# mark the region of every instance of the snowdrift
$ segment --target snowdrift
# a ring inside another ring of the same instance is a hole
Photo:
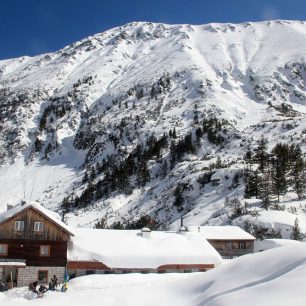
[[[153,305],[167,306],[171,305],[182,306],[237,306],[241,305],[256,306],[286,306],[290,305],[301,306],[306,305],[306,292],[304,283],[306,270],[306,244],[302,244],[276,248],[256,254],[243,256],[206,273],[188,274],[168,274],[164,275],[154,274],[145,275],[141,274],[117,275],[93,275],[81,277],[70,281],[68,292],[64,294],[51,292],[46,294],[44,299],[39,301],[42,306],[54,305],[55,301],[60,305],[72,305],[76,306],[87,305],[95,306],[102,305],[148,306]],[[29,300],[27,303],[26,288],[22,288],[0,294],[1,305],[6,306],[26,305],[33,306],[38,300]]]

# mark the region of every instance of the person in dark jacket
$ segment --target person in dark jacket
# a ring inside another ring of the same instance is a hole
[[[52,290],[55,290],[58,284],[58,280],[56,276],[57,275],[53,275],[53,278],[51,280],[51,284]]]
[[[8,291],[7,290],[7,289],[6,285],[2,282],[0,280],[0,292]]]
[[[36,281],[32,283],[30,283],[29,288],[29,290],[33,292],[34,293],[38,294],[38,292],[36,288],[38,284],[38,282]]]

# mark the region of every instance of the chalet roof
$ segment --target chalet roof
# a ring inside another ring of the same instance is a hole
[[[212,240],[253,240],[257,239],[239,227],[237,226],[188,226],[188,231],[193,232],[199,232],[205,239]]]
[[[8,210],[1,213],[0,216],[0,224],[1,224],[14,217],[18,214],[30,208],[31,208],[38,212],[62,229],[67,233],[72,236],[74,235],[69,227],[59,219],[58,214],[55,213],[41,206],[39,203],[35,202],[26,202],[26,203],[22,205],[20,204]]]
[[[186,235],[182,235],[175,232],[153,231],[149,237],[143,237],[140,230],[115,230],[74,228],[75,235],[72,239],[72,243],[68,250],[68,260],[73,261],[99,261],[111,268],[142,268],[155,269],[163,265],[174,264],[212,264],[217,265],[221,263],[222,259],[215,249],[198,233],[186,233]]]

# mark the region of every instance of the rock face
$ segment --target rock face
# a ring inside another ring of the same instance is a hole
[[[184,214],[191,223],[200,224],[207,222],[228,223],[227,213],[223,211],[225,197],[243,196],[244,172],[245,166],[243,157],[247,151],[255,148],[263,135],[271,148],[278,142],[299,144],[305,152],[306,72],[306,22],[294,21],[273,21],[260,23],[191,25],[170,25],[150,23],[131,23],[82,40],[51,54],[0,61],[0,163],[1,203],[13,202],[22,197],[31,197],[65,213],[68,223],[86,225],[100,224],[121,226],[123,221],[136,225],[149,218],[158,228],[168,227]]]

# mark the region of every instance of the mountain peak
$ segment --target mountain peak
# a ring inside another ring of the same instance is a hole
[[[235,192],[242,197],[243,190],[234,184],[238,177],[241,187],[244,165],[242,158],[248,150],[256,147],[262,136],[268,139],[271,148],[279,141],[288,141],[302,145],[305,128],[306,98],[305,86],[306,74],[306,31],[304,22],[277,20],[257,23],[189,25],[171,25],[148,22],[133,22],[83,39],[56,52],[37,56],[0,61],[0,155],[3,167],[0,171],[0,185],[7,186],[0,198],[3,203],[33,192],[33,198],[56,208],[82,209],[88,204],[93,209],[80,221],[70,212],[69,221],[92,225],[97,222],[97,217],[106,218],[109,225],[131,216],[131,220],[148,214],[168,226],[185,213],[193,220],[208,222],[222,207],[225,197]],[[176,158],[172,157],[175,150],[182,153]],[[23,181],[15,187],[14,181]]]

